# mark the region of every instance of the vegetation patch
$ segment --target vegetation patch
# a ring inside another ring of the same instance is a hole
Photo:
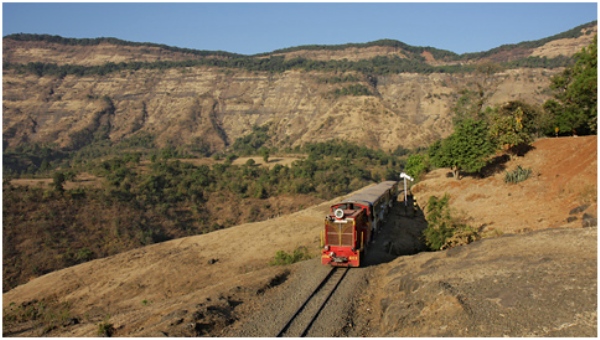
[[[408,156],[404,170],[405,174],[406,173],[417,180],[429,170],[429,166],[427,156],[420,154],[412,154]]]
[[[431,196],[428,201],[426,209],[427,213],[426,218],[428,226],[423,233],[426,245],[432,250],[442,250],[470,243],[481,238],[476,230],[459,219],[451,215],[451,210],[449,206],[450,195],[446,194],[440,199],[435,196]]]
[[[425,52],[431,53],[436,60],[455,61],[460,60],[464,61],[475,60],[526,48],[534,48],[554,39],[580,36],[582,29],[594,23],[588,23],[550,38],[513,45],[504,45],[486,52],[458,54],[429,47],[414,47],[398,41],[386,39],[363,44],[325,45],[312,45],[296,47],[270,52],[268,58],[263,58],[266,54],[251,56],[245,56],[233,53],[184,49],[154,44],[128,42],[112,38],[83,39],[63,38],[59,36],[28,34],[14,34],[3,38],[19,41],[41,41],[78,46],[87,46],[108,43],[117,45],[138,47],[151,46],[175,52],[189,53],[199,56],[196,60],[140,62],[108,62],[103,65],[88,66],[78,65],[58,65],[54,63],[31,62],[24,64],[4,62],[3,70],[13,70],[19,73],[30,73],[39,76],[52,76],[63,78],[69,75],[79,76],[102,75],[126,71],[137,71],[142,69],[159,70],[205,66],[212,67],[244,69],[253,72],[266,72],[279,73],[294,69],[309,71],[334,71],[338,73],[357,72],[367,75],[375,75],[396,74],[405,72],[430,73],[453,73],[474,71],[471,63],[432,66],[427,63],[422,55]],[[373,46],[387,46],[406,50],[406,58],[379,56],[366,60],[353,61],[341,60],[318,61],[300,57],[287,59],[283,56],[273,56],[272,53],[287,53],[299,50],[342,50],[348,48],[366,48]],[[555,58],[537,57],[530,57],[502,63],[507,68],[539,67],[550,68],[563,67],[572,65],[573,59],[560,56]]]
[[[7,328],[13,325],[22,324],[28,322],[32,324],[34,328],[41,328],[40,337],[59,327],[65,327],[70,325],[79,323],[79,319],[75,317],[71,314],[71,304],[64,302],[59,302],[55,299],[49,300],[35,300],[24,302],[18,305],[14,303],[3,309],[3,327]]]
[[[316,80],[320,83],[329,84],[334,84],[352,82],[357,82],[361,80],[356,76],[351,74],[350,75],[340,76],[335,76],[319,78]]]
[[[309,253],[307,248],[302,246],[295,249],[292,253],[288,253],[282,250],[276,252],[274,259],[268,264],[275,266],[276,265],[287,265],[302,261],[311,259],[313,257]]]
[[[527,180],[533,171],[529,168],[525,169],[518,165],[516,169],[510,172],[507,171],[505,174],[505,180],[504,178],[505,183],[510,183],[514,184]]]
[[[397,179],[404,160],[397,156],[344,141],[333,140],[328,142],[307,144],[293,149],[279,150],[269,145],[270,136],[268,126],[253,127],[249,134],[236,140],[233,151],[213,157],[211,166],[177,159],[191,156],[179,147],[154,148],[153,137],[141,134],[115,145],[113,150],[103,144],[88,144],[84,149],[59,154],[36,144],[25,150],[22,159],[40,153],[44,158],[18,166],[4,173],[3,189],[4,237],[3,260],[3,290],[6,291],[35,277],[76,264],[112,255],[142,246],[175,238],[207,233],[242,223],[261,220],[302,209],[302,205],[279,206],[275,212],[271,207],[272,201],[283,195],[296,197],[303,202],[315,202],[343,195],[384,179]],[[285,166],[277,164],[270,168],[250,161],[240,165],[232,165],[238,154],[257,156],[268,162],[270,155],[302,154],[307,156]],[[30,187],[10,185],[14,177],[28,178],[35,177],[52,178],[49,186]],[[84,173],[99,180],[92,188],[77,177]],[[230,206],[245,207],[231,212]]]
[[[97,335],[101,337],[110,337],[114,334],[115,329],[113,324],[108,322],[109,321],[105,321],[97,325],[98,326]]]
[[[272,137],[269,133],[270,125],[264,125],[262,126],[253,126],[251,132],[245,136],[236,139],[232,145],[234,152],[242,156],[253,155],[265,145]]]
[[[334,98],[337,98],[345,96],[372,96],[373,94],[371,90],[367,86],[360,84],[353,84],[348,86],[336,89],[330,92],[328,95]]]

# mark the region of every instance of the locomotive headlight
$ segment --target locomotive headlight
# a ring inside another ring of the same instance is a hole
[[[327,251],[329,251],[330,247],[331,246],[327,245],[325,247],[324,245],[324,250]]]
[[[330,254],[330,257],[334,257],[335,255],[335,253],[334,252],[330,252],[329,256]]]

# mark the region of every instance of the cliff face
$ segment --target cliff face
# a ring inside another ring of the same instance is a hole
[[[100,77],[83,77],[68,76],[63,79],[5,73],[3,79],[3,136],[10,146],[25,142],[56,143],[62,147],[79,148],[83,142],[77,136],[94,134],[103,129],[112,142],[116,142],[139,131],[147,132],[157,136],[157,144],[164,145],[168,142],[177,144],[208,143],[213,150],[219,150],[250,131],[252,126],[271,123],[275,142],[282,146],[295,145],[310,141],[321,141],[337,138],[349,140],[376,148],[393,149],[400,145],[407,147],[422,146],[449,133],[451,126],[451,109],[459,91],[475,80],[475,75],[403,74],[379,77],[377,87],[370,87],[377,95],[331,97],[330,93],[341,86],[321,83],[319,79],[329,76],[321,73],[290,71],[280,74],[257,74],[240,71],[225,71],[214,68],[190,68],[152,71],[123,72]],[[549,85],[549,76],[556,73],[537,69],[522,69],[500,75],[491,104],[516,99],[521,99],[539,104],[550,97],[543,90]]]
[[[96,76],[41,76],[9,70],[3,72],[3,139],[7,147],[26,142],[54,143],[64,148],[77,149],[97,139],[107,139],[117,142],[141,132],[155,135],[157,146],[203,144],[213,151],[220,150],[250,131],[253,125],[271,124],[272,144],[279,146],[293,146],[312,141],[322,141],[339,138],[386,150],[402,146],[406,148],[424,146],[451,133],[451,110],[461,90],[482,82],[480,73],[437,73],[433,74],[401,73],[370,78],[358,73],[337,74],[323,71],[288,71],[281,73],[253,72],[238,69],[201,66],[161,69],[146,69],[119,71]],[[99,65],[108,62],[200,59],[197,55],[151,47],[122,46],[103,43],[96,46],[71,46],[45,42],[21,42],[4,38],[3,61],[13,63],[44,62],[80,65]],[[510,69],[496,75],[486,83],[488,93],[493,93],[488,104],[494,104],[516,99],[539,105],[551,96],[547,89],[550,77],[561,69]],[[562,39],[549,42],[547,48],[531,49],[530,54],[542,55],[546,49],[555,56],[563,45],[568,57],[588,44],[594,36],[588,34],[575,39]],[[346,52],[350,61],[357,52],[354,46],[345,51],[329,51],[290,52],[290,56],[300,55],[320,60],[331,58],[338,59]],[[360,85],[372,94],[359,96],[339,95],[339,90]],[[403,53],[387,48],[367,48],[364,54],[393,56]],[[330,79],[351,76],[347,82],[335,82]]]

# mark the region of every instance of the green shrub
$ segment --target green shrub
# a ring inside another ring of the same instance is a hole
[[[281,250],[276,252],[275,258],[268,264],[273,265],[286,265],[295,263],[301,261],[310,259],[313,257],[308,253],[308,249],[305,247],[297,247],[292,254],[286,252]]]
[[[238,158],[239,157],[235,154],[228,154],[225,159],[226,163],[228,163],[230,165],[232,164],[234,160]]]
[[[420,154],[414,154],[407,157],[405,168],[405,172],[412,177],[418,180],[420,176],[428,171],[428,162],[425,156]]]
[[[454,232],[451,226],[451,218],[448,204],[450,197],[447,193],[440,199],[435,196],[430,196],[427,205],[427,216],[428,226],[423,233],[425,239],[425,243],[431,250],[440,250],[443,246],[448,238],[452,237]]]
[[[41,301],[35,300],[25,302],[19,305],[13,302],[3,309],[3,326],[14,326],[18,324],[27,324],[31,325],[32,329],[37,328],[42,330],[41,335],[45,335],[56,328],[60,325],[64,325],[68,320],[72,319],[71,308],[70,303],[62,302],[61,304],[54,299]]]
[[[94,254],[93,253],[88,247],[80,248],[76,255],[76,260],[79,262],[86,262],[91,260],[94,258]]]
[[[423,234],[425,238],[425,242],[428,247],[432,250],[441,250],[444,245],[446,244],[446,240],[452,237],[454,232],[452,228],[449,227],[445,224],[441,224],[440,226],[434,227],[430,225],[424,230]]]
[[[55,172],[53,175],[53,180],[52,185],[55,191],[64,192],[64,188],[63,185],[66,180],[65,176],[63,172]]]
[[[115,330],[113,324],[105,321],[99,324],[98,325],[98,330],[97,332],[98,336],[105,337],[111,337]]]
[[[510,172],[507,171],[505,175],[505,180],[504,178],[505,183],[514,183],[512,184],[518,183],[524,181],[529,178],[530,175],[532,171],[531,169],[523,169],[519,164],[516,169],[514,171]]]
[[[261,126],[256,125],[252,127],[252,132],[246,135],[235,140],[232,146],[233,151],[237,152],[244,156],[255,154],[257,154],[259,149],[266,143],[270,140],[271,136],[269,133],[270,124],[265,125]]]
[[[373,94],[368,87],[361,84],[351,84],[351,85],[341,88],[336,89],[331,92],[332,96],[336,98],[343,96],[372,96]]]
[[[446,194],[440,200],[435,196],[430,196],[427,206],[427,218],[428,226],[423,232],[425,243],[431,250],[441,250],[470,243],[481,238],[476,230],[469,226],[463,223],[458,219],[451,216],[451,212],[449,206],[450,195]]]

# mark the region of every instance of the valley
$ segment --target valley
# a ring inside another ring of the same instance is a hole
[[[359,190],[420,166],[419,179],[410,187],[412,209],[400,196],[363,267],[352,270],[309,336],[327,337],[504,336],[597,336],[597,143],[595,110],[579,135],[575,128],[557,128],[564,123],[550,99],[556,97],[553,80],[574,64],[574,55],[597,39],[597,23],[593,22],[548,38],[465,55],[388,40],[335,46],[302,46],[251,56],[127,42],[112,38],[72,39],[55,36],[19,34],[3,37],[3,336],[34,337],[274,336],[327,269],[318,262],[323,219],[330,205]],[[435,152],[459,161],[463,154],[446,152],[445,145],[464,151],[454,134],[457,121],[475,117],[486,124],[486,139],[496,143],[483,168],[468,172],[461,163],[437,159]],[[450,213],[461,228],[439,252],[428,243],[430,201],[446,195]],[[299,262],[277,266],[274,257],[301,252]],[[528,177],[509,182],[508,174],[525,169]],[[451,176],[462,165],[460,181]],[[519,155],[511,149],[526,145]]]

